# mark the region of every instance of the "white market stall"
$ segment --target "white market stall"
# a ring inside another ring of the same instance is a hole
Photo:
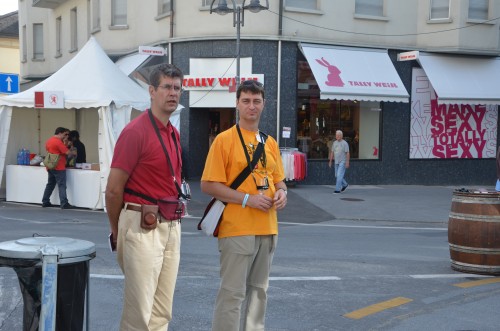
[[[54,130],[60,126],[78,130],[87,152],[87,162],[99,164],[99,171],[72,169],[68,171],[68,196],[70,203],[76,206],[97,209],[104,208],[103,193],[105,188],[114,147],[116,140],[124,126],[130,121],[132,109],[142,111],[149,107],[150,102],[149,93],[124,74],[110,59],[92,36],[86,44],[73,59],[51,76],[37,85],[21,93],[0,98],[0,183],[5,183],[7,201],[40,203],[47,176],[44,168],[36,169],[32,166],[17,165],[17,151],[22,148],[28,148],[30,152],[45,155],[45,141],[54,134]],[[35,108],[34,99],[35,91],[64,91],[64,109]],[[57,203],[57,192],[52,195],[53,202]]]

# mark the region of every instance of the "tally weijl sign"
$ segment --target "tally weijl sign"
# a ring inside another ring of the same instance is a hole
[[[223,90],[227,91],[236,86],[236,79],[233,77],[190,77],[184,78],[183,87],[187,90],[205,90],[210,89]],[[240,82],[247,80],[254,80],[261,81],[258,76],[263,76],[261,75],[255,75],[257,76],[244,77],[240,77]]]
[[[353,48],[342,48],[311,46],[303,46],[302,48],[315,79],[320,89],[322,99],[342,99],[372,101],[408,101],[408,94],[386,51],[380,50],[372,50]]]
[[[444,159],[455,158],[496,158],[496,146],[498,113],[496,105],[439,104],[436,94],[424,71],[419,68],[414,68],[412,75],[411,127],[410,134],[410,159],[419,159],[440,158]]]
[[[190,58],[190,75],[184,75],[183,88],[189,91],[189,108],[204,108],[217,107],[234,108],[236,104],[236,96],[234,92],[236,92],[236,60],[233,58]],[[264,84],[264,74],[252,74],[252,58],[240,58],[240,77],[241,81],[248,80],[257,80]]]

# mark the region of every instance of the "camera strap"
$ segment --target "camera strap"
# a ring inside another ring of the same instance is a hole
[[[160,131],[153,116],[151,108],[148,112],[149,117],[154,128],[163,150],[166,157],[169,168],[172,175],[173,181],[178,192],[178,196],[186,200],[191,199],[183,193],[175,177],[174,169],[173,168],[167,149],[161,136]],[[181,155],[180,157],[179,149],[175,135],[174,130],[172,133],[172,139],[173,139],[177,155],[179,162],[181,159]],[[181,178],[183,178],[182,167],[181,169]]]

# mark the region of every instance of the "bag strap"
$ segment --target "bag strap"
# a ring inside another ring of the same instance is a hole
[[[143,199],[153,203],[153,204],[157,204],[158,202],[158,200],[149,196],[133,190],[128,188],[125,188],[124,191],[125,192],[130,194],[136,196],[143,198]]]
[[[247,151],[244,142],[238,123],[236,126],[241,143],[244,150],[245,155],[247,159],[248,167],[245,167],[242,171],[230,186],[233,189],[237,189],[250,174],[257,164],[261,156],[264,151],[264,145],[266,138],[267,140],[267,135],[263,133],[259,133],[261,137],[262,142],[259,142],[257,147],[255,151],[251,162]]]
[[[186,200],[190,200],[189,199],[182,191],[175,177],[175,175],[171,161],[167,150],[163,140],[160,133],[159,129],[153,116],[151,108],[150,110],[149,108],[148,113],[149,117],[154,128],[158,138],[160,142],[168,163],[169,168],[172,175],[173,181],[176,188],[180,197]],[[175,132],[172,132],[172,137],[175,145],[178,158],[179,161],[180,159],[180,155],[179,150],[175,136]],[[181,171],[181,178],[182,176],[182,169]]]

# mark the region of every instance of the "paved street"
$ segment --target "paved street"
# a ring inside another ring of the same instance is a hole
[[[266,331],[358,330],[497,330],[500,323],[500,278],[462,273],[450,269],[447,226],[453,187],[403,186],[350,186],[344,194],[333,195],[333,187],[299,185],[290,188],[288,208],[280,213],[280,235],[271,276]],[[113,254],[109,252],[105,238],[108,232],[108,221],[103,211],[43,209],[39,206],[0,202],[0,242],[28,237],[34,234],[90,240],[96,244],[97,256],[90,263],[90,330],[117,331],[120,317],[123,277]],[[201,194],[197,183],[192,181],[193,200],[188,208],[191,216],[183,221],[181,264],[174,302],[174,318],[169,329],[174,331],[209,330],[214,302],[218,287],[218,255],[215,239],[206,237],[196,230],[196,225],[209,198]],[[23,306],[16,275],[10,268],[0,268],[0,331],[21,330]]]

